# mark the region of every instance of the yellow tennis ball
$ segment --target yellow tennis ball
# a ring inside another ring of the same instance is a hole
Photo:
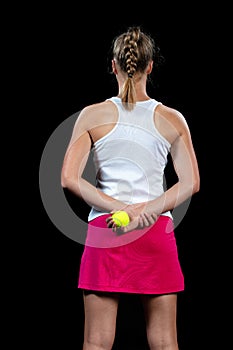
[[[126,226],[129,224],[130,220],[129,216],[128,215],[125,211],[118,211],[114,213],[113,212],[112,217],[113,219],[117,226],[117,227]]]

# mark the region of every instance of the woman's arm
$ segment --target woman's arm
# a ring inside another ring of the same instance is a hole
[[[64,159],[61,174],[61,183],[62,187],[67,189],[85,201],[89,205],[94,207],[99,210],[110,212],[114,210],[119,210],[125,207],[125,203],[117,200],[105,194],[99,190],[93,185],[82,177],[90,153],[91,145],[91,140],[88,131],[89,126],[86,111],[80,114],[73,131],[70,143],[67,149]]]
[[[198,165],[193,145],[189,128],[184,118],[179,112],[169,109],[169,112],[165,119],[159,123],[161,133],[167,136],[172,140],[171,145],[171,155],[174,167],[178,180],[174,185],[165,191],[162,195],[155,199],[148,202],[140,203],[128,206],[125,209],[132,218],[130,224],[122,229],[124,232],[128,232],[136,228],[144,227],[145,225],[150,226],[155,221],[158,216],[167,211],[172,210],[181,204],[195,193],[199,191],[200,185],[200,179]],[[112,224],[110,217],[107,221],[110,228]]]
[[[159,197],[152,201],[148,202],[145,209],[148,213],[155,212],[159,215],[165,211],[172,210],[181,204],[195,193],[199,191],[200,185],[200,179],[198,166],[197,161],[192,142],[190,133],[187,125],[183,124],[181,132],[171,146],[171,155],[175,171],[177,175],[178,180],[172,187],[168,189]]]

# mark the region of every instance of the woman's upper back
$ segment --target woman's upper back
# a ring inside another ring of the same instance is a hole
[[[96,186],[105,193],[126,203],[136,203],[151,200],[161,195],[164,190],[164,179],[163,175],[171,145],[157,129],[154,120],[155,112],[161,103],[153,99],[137,102],[132,110],[126,110],[119,97],[112,97],[101,105],[91,107],[92,118],[90,118],[88,131],[93,141],[93,159],[96,171]],[[92,210],[91,217],[99,214]]]
[[[152,125],[161,136],[171,145],[179,135],[180,135],[186,130],[187,132],[187,124],[182,114],[175,109],[168,107],[153,99],[137,102],[135,108],[130,112],[126,110],[125,111],[119,97],[114,97],[106,100],[106,101],[88,106],[83,109],[79,117],[79,128],[81,132],[88,131],[94,143],[105,136],[112,131],[120,120],[119,117],[119,112],[122,112],[121,119],[124,114],[124,122],[128,121],[136,125],[136,120],[141,119],[141,125],[147,126],[147,112],[153,107],[153,125]]]

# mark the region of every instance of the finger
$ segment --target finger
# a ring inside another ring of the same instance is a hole
[[[144,227],[145,226],[149,226],[150,225],[148,219],[145,214],[146,213],[142,213],[140,216],[142,219]]]
[[[111,222],[113,221],[112,218],[108,218],[105,220],[107,224],[113,223]]]
[[[118,231],[116,230],[120,228],[115,224],[115,223],[114,221],[112,224],[113,225],[107,226],[112,229],[113,233],[114,232]]]
[[[153,216],[145,212],[144,214],[147,219],[147,220],[149,224],[149,225],[153,225],[155,222],[155,220]]]
[[[138,219],[134,219],[136,220],[131,220],[129,224],[127,226],[123,226],[121,227],[121,231],[123,231],[125,233],[136,229],[137,227],[138,229],[139,221]]]
[[[143,228],[144,226],[142,217],[140,215],[139,220],[139,228]]]
[[[156,220],[157,222],[158,216],[156,213],[152,213],[151,215],[156,223]]]
[[[106,221],[108,229],[109,228],[114,228],[116,225],[114,221],[115,220],[109,219],[111,220]]]

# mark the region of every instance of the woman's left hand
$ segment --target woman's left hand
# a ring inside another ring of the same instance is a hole
[[[142,207],[141,209],[138,205],[129,205],[122,209],[122,210],[126,211],[129,216],[130,220],[129,225],[125,226],[118,227],[111,216],[106,219],[107,227],[112,229],[114,231],[120,230],[122,232],[129,232],[133,230],[144,229],[142,228],[148,227],[152,225],[157,221],[158,215],[155,213],[149,214],[146,212],[142,211]]]

